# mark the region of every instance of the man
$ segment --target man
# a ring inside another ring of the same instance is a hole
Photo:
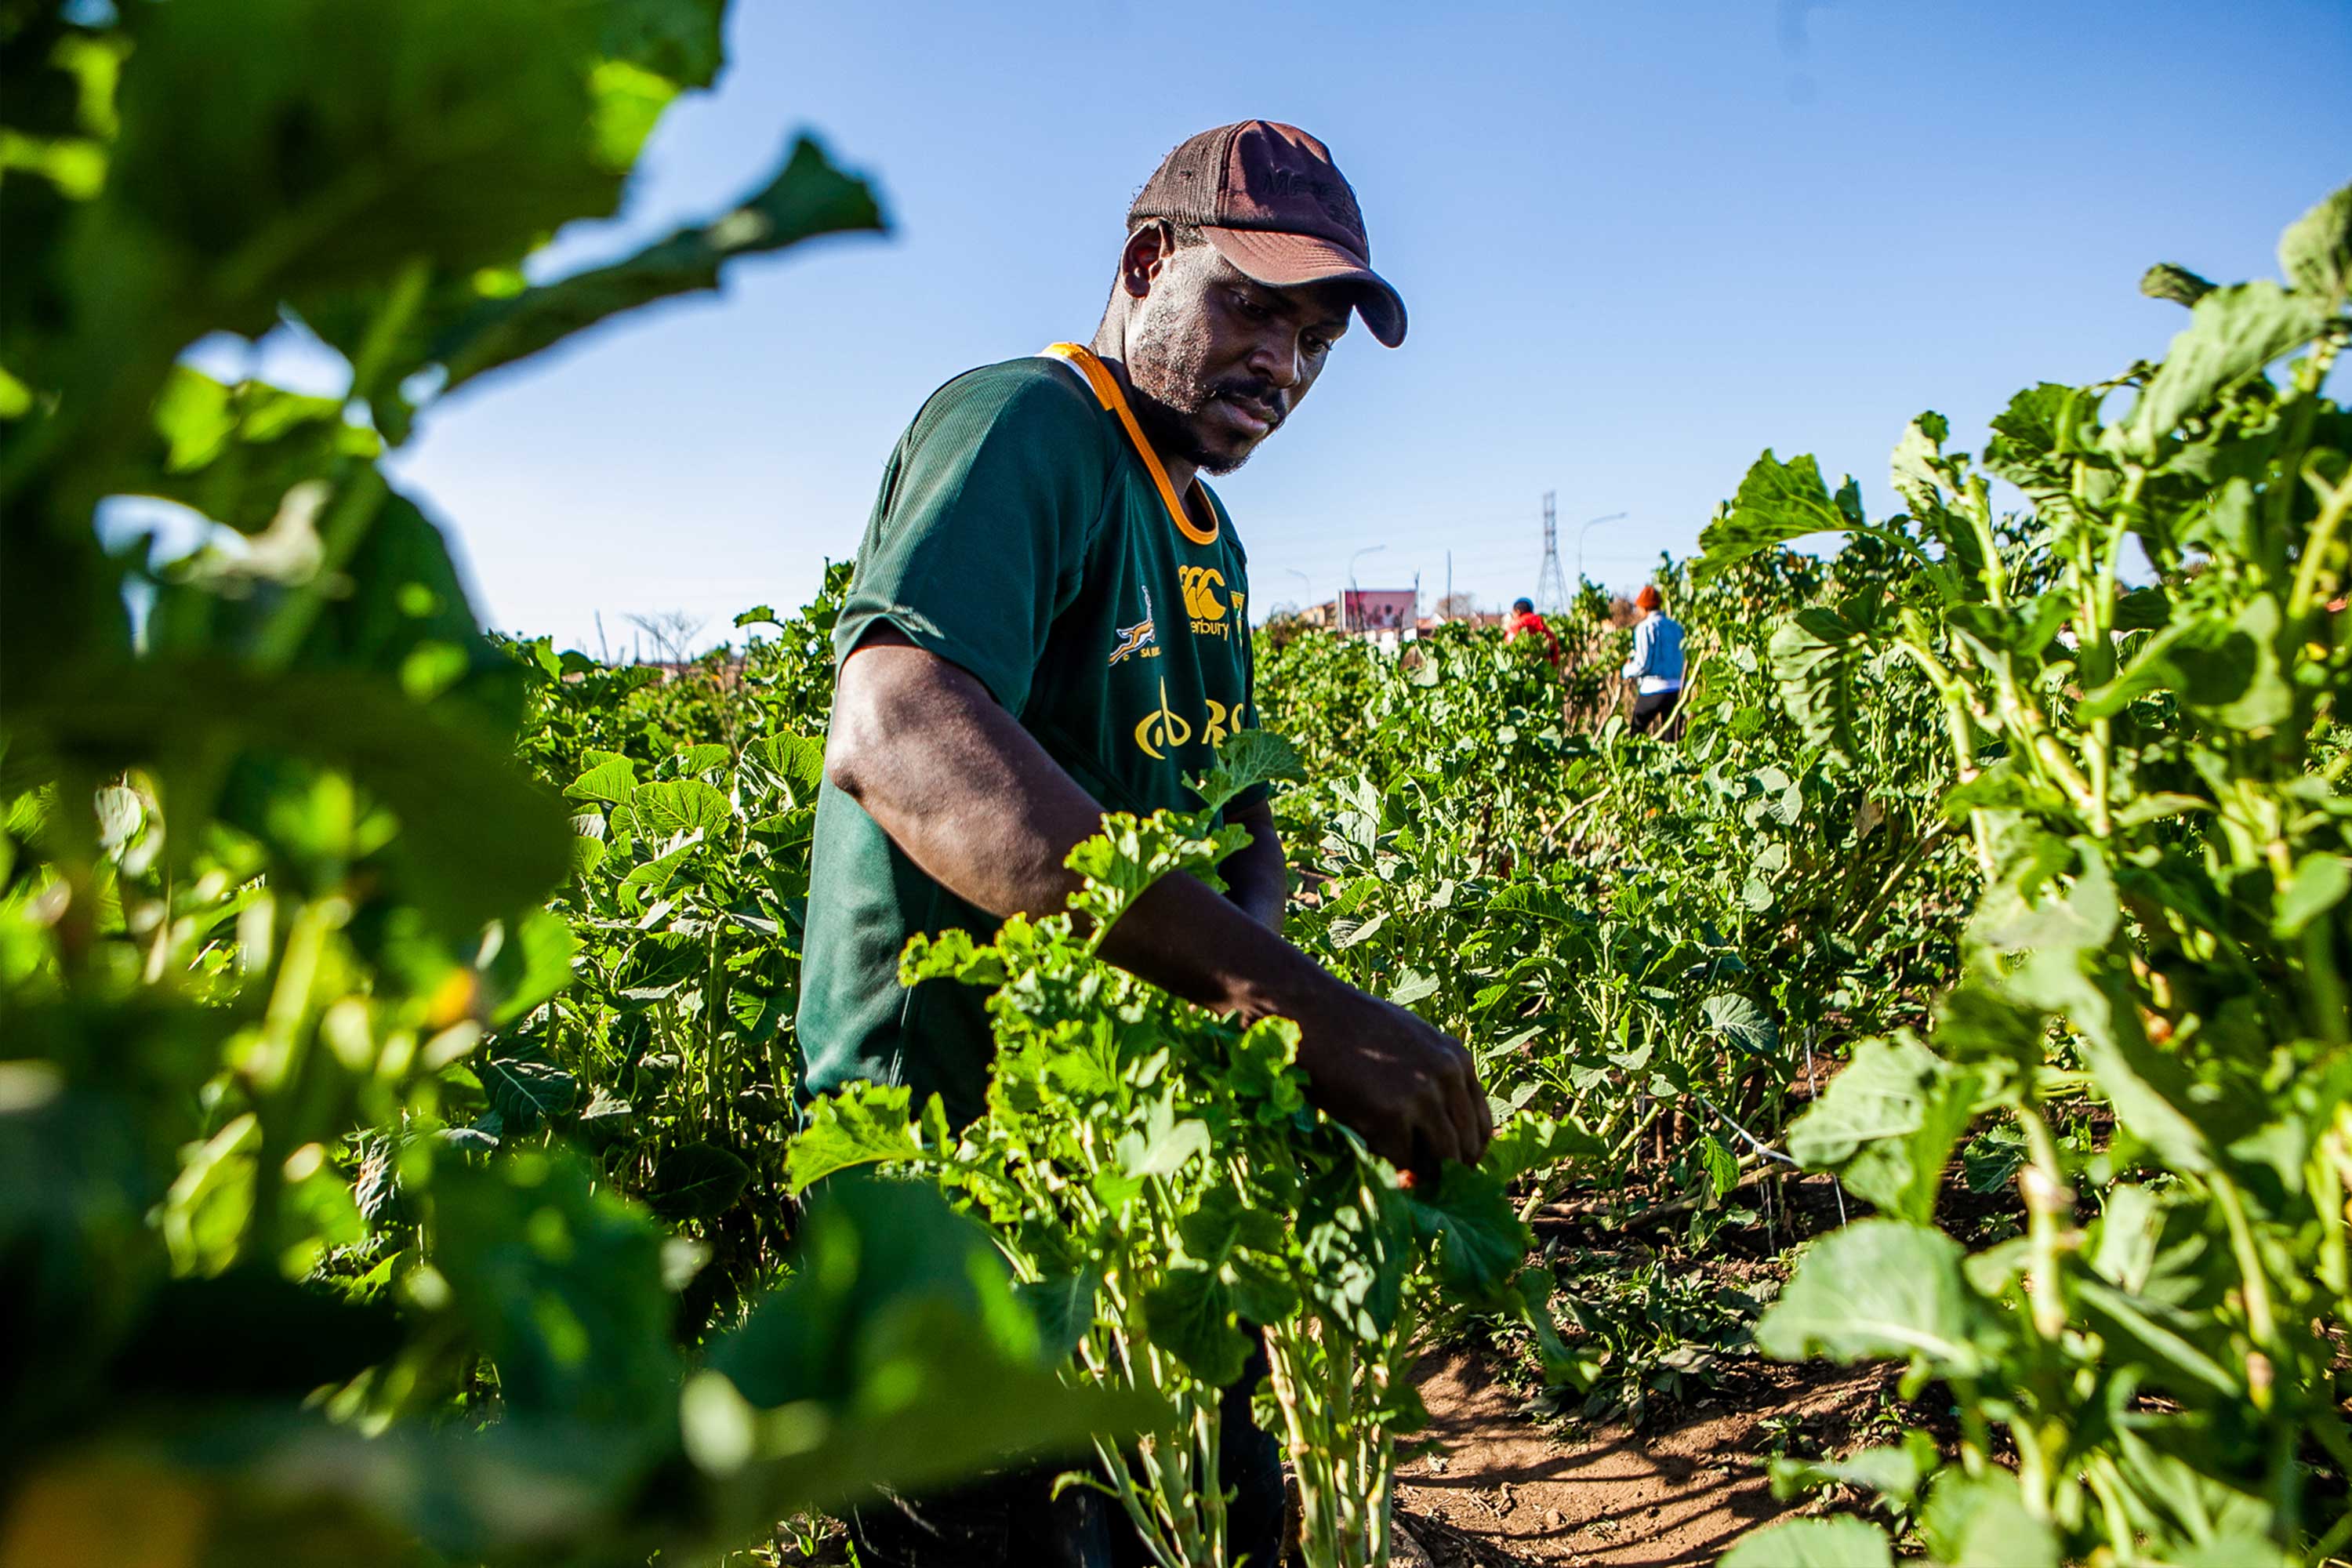
[[[1504,622],[1504,640],[1507,644],[1523,635],[1540,635],[1547,648],[1549,661],[1557,669],[1562,663],[1562,652],[1556,636],[1549,630],[1547,621],[1535,611],[1533,602],[1529,598],[1522,597],[1515,600]]]
[[[810,1095],[863,1078],[938,1095],[959,1121],[980,1111],[993,1049],[980,991],[941,981],[900,990],[896,958],[910,934],[954,927],[991,931],[1010,913],[1058,910],[1076,880],[1063,861],[1109,810],[1197,809],[1184,778],[1211,765],[1219,742],[1256,719],[1244,553],[1230,518],[1199,477],[1234,471],[1292,414],[1319,376],[1352,311],[1389,347],[1405,334],[1402,299],[1376,273],[1354,195],[1321,143],[1296,128],[1255,120],[1195,135],[1170,154],[1133,202],[1110,299],[1091,343],[968,372],[933,394],[888,463],[835,638],[839,677],[817,819],[799,1026]],[[1492,1121],[1466,1051],[1406,1010],[1345,985],[1280,937],[1287,877],[1269,805],[1258,790],[1226,809],[1252,839],[1223,865],[1226,894],[1182,876],[1163,879],[1121,920],[1103,949],[1108,959],[1183,997],[1244,1019],[1280,1015],[1300,1026],[1299,1060],[1316,1102],[1419,1178],[1483,1153]],[[1020,1478],[860,1521],[869,1563],[1093,1561],[1070,1529],[1042,1542],[1029,1532],[1046,1511],[1043,1479]],[[1258,1447],[1234,1508],[1234,1552],[1274,1562],[1279,1482],[1269,1447]],[[1244,1385],[1227,1408],[1227,1438],[1253,1446]]]
[[[1683,628],[1663,612],[1663,598],[1654,584],[1643,586],[1634,601],[1639,616],[1634,627],[1633,648],[1622,674],[1636,682],[1636,699],[1631,720],[1632,728],[1641,734],[1659,731],[1663,739],[1678,739],[1681,729],[1677,710],[1684,672]]]

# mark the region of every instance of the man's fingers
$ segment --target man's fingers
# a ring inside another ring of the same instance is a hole
[[[1470,1077],[1466,1070],[1451,1075],[1448,1084],[1447,1105],[1451,1127],[1458,1142],[1458,1151],[1454,1157],[1467,1165],[1475,1165],[1483,1152],[1486,1141],[1480,1130],[1478,1113],[1480,1097],[1465,1085]]]
[[[1446,1160],[1466,1163],[1472,1158],[1468,1138],[1472,1129],[1461,1100],[1456,1080],[1449,1074],[1433,1082],[1426,1100],[1432,1176]]]

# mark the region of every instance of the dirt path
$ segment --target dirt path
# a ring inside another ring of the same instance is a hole
[[[1519,1397],[1495,1379],[1476,1352],[1455,1350],[1433,1354],[1418,1371],[1417,1383],[1432,1414],[1431,1436],[1447,1451],[1400,1468],[1400,1513],[1441,1568],[1512,1568],[1538,1564],[1586,1568],[1655,1568],[1711,1563],[1741,1535],[1795,1506],[1773,1500],[1766,1478],[1767,1438],[1758,1420],[1765,1413],[1831,1429],[1847,1426],[1887,1383],[1885,1372],[1774,1368],[1745,1396],[1706,1401],[1678,1422],[1639,1434],[1621,1426],[1600,1426],[1564,1436],[1518,1414]]]

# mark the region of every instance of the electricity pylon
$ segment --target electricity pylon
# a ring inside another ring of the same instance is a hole
[[[1539,612],[1549,616],[1558,615],[1566,608],[1568,591],[1557,548],[1555,492],[1547,491],[1543,498],[1543,525],[1544,552],[1534,597]]]

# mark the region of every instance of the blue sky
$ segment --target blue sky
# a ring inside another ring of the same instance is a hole
[[[434,412],[397,467],[457,537],[489,622],[593,647],[593,614],[687,609],[720,636],[739,607],[805,599],[824,558],[852,553],[886,455],[926,393],[961,369],[1091,333],[1108,287],[1127,200],[1168,148],[1197,129],[1254,115],[1298,122],[1327,141],[1360,195],[1379,266],[1408,300],[1412,334],[1394,353],[1353,331],[1296,418],[1221,489],[1250,549],[1256,605],[1329,595],[1357,550],[1361,586],[1454,584],[1492,604],[1534,587],[1541,492],[1556,490],[1570,571],[1577,524],[1615,511],[1585,547],[1591,576],[1630,587],[1662,549],[1688,552],[1709,510],[1766,446],[1855,473],[1883,510],[1886,454],[1913,413],[1939,408],[1969,447],[2010,393],[2038,379],[2092,380],[2161,352],[2180,314],[2135,292],[2147,264],[2173,259],[2221,280],[2273,276],[2276,232],[2352,172],[2352,6],[2344,0],[2262,0],[2245,5],[1789,4],[1142,6],[1109,0],[1006,7],[890,4],[812,8],[742,0],[718,89],[675,108],[655,138],[624,220],[566,232],[549,262],[559,270],[625,250],[751,187],[800,126],[877,181],[896,226],[889,238],[838,240],[735,268],[724,295],[653,309],[456,395]]]

